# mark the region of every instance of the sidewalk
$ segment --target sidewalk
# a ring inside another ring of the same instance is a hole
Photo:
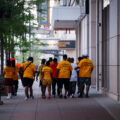
[[[34,100],[30,99],[26,101],[24,99],[24,90],[22,86],[20,85],[17,97],[12,97],[14,98],[10,100],[6,100],[6,97],[2,97],[3,102],[4,100],[4,105],[0,106],[0,120],[120,120],[120,104],[102,95],[96,93],[95,91],[96,90],[92,88],[90,92],[90,98],[70,98],[66,99],[52,98],[50,100],[46,99],[46,100],[41,99],[39,89],[38,84],[39,83],[35,82],[34,87],[34,94],[35,98]]]

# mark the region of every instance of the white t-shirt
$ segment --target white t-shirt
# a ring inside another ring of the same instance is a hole
[[[76,81],[77,81],[77,71],[75,69],[77,66],[77,64],[73,63],[71,64],[73,68],[72,73],[70,80],[71,82]]]

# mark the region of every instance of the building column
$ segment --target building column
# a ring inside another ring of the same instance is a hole
[[[118,42],[117,46],[118,52],[118,84],[117,82],[118,86],[118,101],[120,101],[120,6],[119,8],[120,4],[120,0],[118,0],[118,5],[117,3],[118,7],[117,5],[118,11],[118,17],[119,15],[118,20]]]
[[[80,39],[81,41],[80,32],[80,25],[79,20],[76,27],[76,60],[80,55]]]
[[[89,16],[89,58],[93,61],[94,67],[94,69],[92,75],[92,85],[96,85],[96,33],[97,35],[96,26],[96,11],[97,11],[96,7],[97,1],[95,0],[90,0],[89,3],[90,1],[89,5],[90,3],[90,7],[89,11],[90,9]]]

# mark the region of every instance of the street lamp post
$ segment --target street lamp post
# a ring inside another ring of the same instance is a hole
[[[0,105],[3,105],[3,101],[1,99],[1,91],[2,89],[0,85]],[[1,83],[3,78],[1,77],[0,77],[0,81]]]

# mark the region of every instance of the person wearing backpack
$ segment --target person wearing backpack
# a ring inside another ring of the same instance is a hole
[[[23,78],[25,90],[25,99],[26,101],[29,97],[30,98],[34,99],[32,86],[33,84],[34,78],[36,71],[36,67],[34,63],[33,65],[33,57],[29,57],[27,61],[21,65],[21,69],[23,70]],[[28,90],[30,90],[30,95],[28,94]]]

